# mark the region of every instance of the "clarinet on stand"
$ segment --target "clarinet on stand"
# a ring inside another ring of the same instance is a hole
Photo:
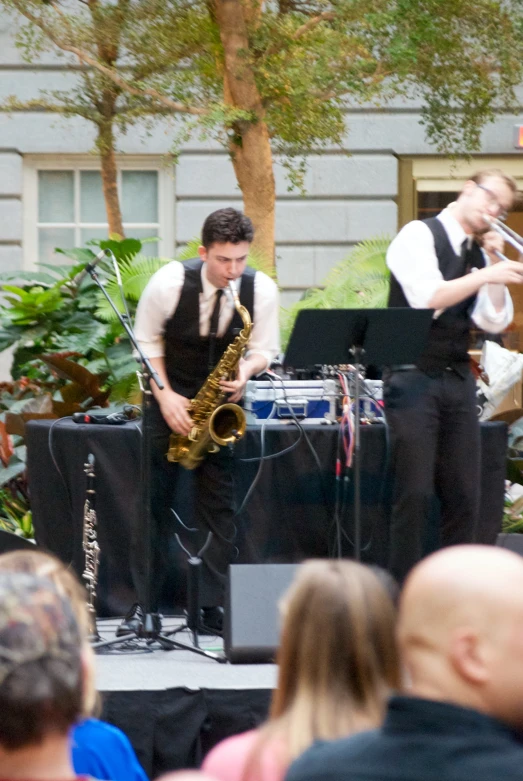
[[[94,486],[95,478],[95,458],[93,454],[89,454],[84,469],[87,479],[86,498],[84,506],[83,525],[83,549],[85,556],[85,563],[82,578],[85,582],[87,594],[87,608],[89,624],[89,642],[99,642],[101,638],[97,631],[96,618],[96,609],[95,605],[100,551],[97,538],[97,519],[95,507],[95,490]]]

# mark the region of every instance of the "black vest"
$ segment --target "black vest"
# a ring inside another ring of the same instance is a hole
[[[201,337],[199,331],[199,296],[202,291],[201,271],[203,263],[198,257],[184,262],[185,275],[178,305],[173,315],[165,324],[164,335],[165,353],[164,358],[167,375],[171,386],[174,391],[188,398],[193,398],[204,383],[209,373],[210,336]],[[214,357],[216,364],[244,324],[236,310],[225,334],[215,340]],[[241,278],[240,301],[246,308],[253,320],[254,304],[254,285],[255,271],[247,266]]]
[[[427,344],[417,363],[418,368],[430,376],[439,376],[448,366],[464,376],[468,370],[471,320],[470,316],[478,296],[474,295],[465,300],[444,310],[432,323]],[[447,281],[463,277],[472,267],[483,268],[486,262],[478,244],[474,241],[463,257],[456,255],[441,222],[435,218],[424,220],[434,236],[436,254],[443,279]],[[401,286],[391,273],[388,307],[410,307]]]

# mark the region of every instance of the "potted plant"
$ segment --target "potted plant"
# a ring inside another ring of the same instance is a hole
[[[523,444],[523,438],[516,431],[508,450],[506,491],[502,524],[502,530],[497,539],[497,545],[507,548],[523,555],[523,452],[521,448]]]

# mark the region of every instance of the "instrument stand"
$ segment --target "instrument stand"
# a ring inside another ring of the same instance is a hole
[[[354,402],[355,406],[353,470],[354,478],[354,559],[361,561],[361,454],[360,431],[361,416],[360,407],[360,372],[370,365],[378,367],[414,364],[425,346],[432,321],[433,310],[406,308],[300,310],[293,328],[284,361],[285,367],[300,372],[317,365],[336,366],[346,364],[348,356],[355,367],[355,385]]]
[[[354,444],[353,459],[354,481],[354,557],[357,561],[361,561],[361,432],[360,428],[361,424],[360,395],[360,370],[363,370],[363,362],[365,350],[357,345],[353,345],[348,352],[353,356],[355,365],[354,402],[355,411],[354,418]]]
[[[175,537],[179,545],[188,557],[187,561],[188,565],[187,592],[187,621],[179,627],[164,634],[168,637],[185,630],[189,630],[192,635],[192,641],[195,648],[201,650],[199,644],[199,635],[204,627],[202,623],[200,591],[201,575],[201,570],[203,563],[203,555],[209,546],[213,537],[213,533],[209,532],[206,540],[203,546],[195,556],[191,555],[182,543],[178,534],[176,532]],[[206,656],[212,652],[204,651]],[[215,654],[210,657],[215,659]]]
[[[142,393],[141,479],[142,492],[141,503],[141,519],[144,541],[145,578],[144,609],[143,621],[138,630],[107,640],[93,643],[91,647],[95,650],[104,649],[114,646],[125,644],[134,639],[146,641],[147,646],[156,641],[163,650],[179,649],[189,651],[219,662],[226,662],[225,657],[172,639],[162,633],[161,614],[151,612],[151,560],[152,546],[151,499],[151,430],[150,415],[152,391],[151,379],[161,391],[165,387],[148,359],[141,350],[131,326],[129,313],[122,315],[107,292],[98,275],[94,264],[90,263],[86,266],[86,270],[105,297],[128,336],[139,357],[142,369],[138,374]]]

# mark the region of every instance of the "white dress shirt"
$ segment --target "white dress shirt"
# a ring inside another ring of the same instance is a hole
[[[444,279],[440,270],[435,250],[434,237],[428,226],[421,221],[416,220],[405,225],[392,242],[387,252],[387,265],[401,286],[409,305],[414,308],[429,308],[429,301]],[[488,332],[495,333],[503,331],[512,321],[514,313],[512,300],[506,287],[503,310],[497,312],[488,293],[488,285],[486,284],[479,289],[475,306],[470,316],[478,327]],[[452,209],[446,208],[437,217],[445,229],[455,254],[460,255],[463,242],[469,236],[452,214]],[[490,265],[490,259],[484,251],[486,265]],[[436,310],[434,317],[438,317],[443,310]],[[472,267],[471,273],[478,271]]]
[[[166,322],[173,316],[178,305],[184,281],[184,264],[178,261],[172,261],[155,273],[147,284],[138,304],[135,321],[135,331],[137,339],[145,355],[149,358],[163,357],[165,353],[163,336]],[[266,274],[257,271],[254,282],[254,300],[253,327],[245,356],[247,358],[254,353],[263,355],[269,364],[280,351],[279,332],[279,294],[277,286]],[[202,337],[208,336],[211,315],[215,304],[217,288],[208,280],[206,264],[203,263],[201,275],[202,281],[202,291],[200,295],[200,333]],[[231,321],[235,310],[231,295],[222,295],[220,301],[220,312],[217,337],[223,336]],[[235,281],[239,295],[241,279]]]

